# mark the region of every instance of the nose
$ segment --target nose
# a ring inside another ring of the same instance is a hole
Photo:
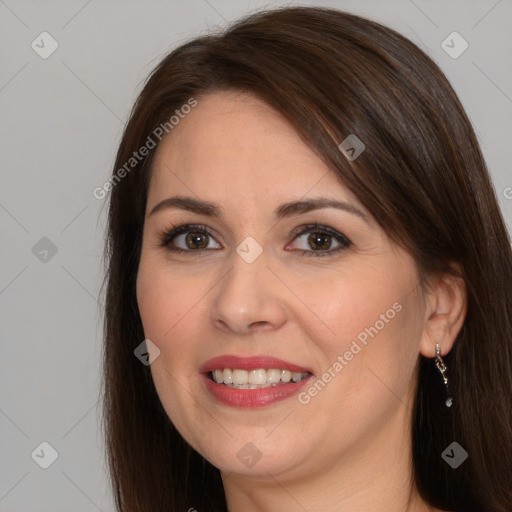
[[[267,262],[264,251],[254,262],[248,263],[237,254],[233,254],[233,264],[231,268],[221,280],[218,287],[214,287],[215,293],[211,309],[211,321],[215,327],[224,331],[240,335],[277,329],[284,325],[287,318],[282,286],[273,274],[267,267]]]

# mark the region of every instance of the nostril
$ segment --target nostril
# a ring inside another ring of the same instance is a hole
[[[249,327],[252,330],[265,330],[271,328],[271,325],[266,321],[258,321],[251,323]]]

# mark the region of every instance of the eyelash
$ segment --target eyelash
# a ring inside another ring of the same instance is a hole
[[[333,237],[340,245],[333,250],[324,251],[320,251],[297,249],[295,251],[307,256],[318,257],[326,257],[342,251],[350,247],[352,243],[346,236],[329,227],[318,224],[309,224],[296,228],[292,234],[293,240],[307,233],[312,233],[326,235]],[[203,234],[213,238],[213,234],[209,230],[207,226],[190,224],[173,227],[159,234],[160,246],[164,247],[173,252],[181,254],[202,254],[212,249],[187,250],[169,246],[173,239],[182,234],[191,232]]]

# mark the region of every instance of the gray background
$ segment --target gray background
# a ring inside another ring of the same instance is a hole
[[[104,444],[99,424],[100,406],[99,400],[102,306],[98,297],[103,273],[101,265],[106,203],[93,197],[93,190],[108,180],[124,122],[144,78],[169,49],[193,36],[203,34],[257,8],[284,4],[280,2],[211,0],[165,1],[30,1],[0,0],[0,125],[1,185],[0,190],[1,252],[0,279],[1,335],[0,384],[0,511],[112,511],[113,507],[105,469]],[[412,39],[440,65],[456,89],[476,129],[507,220],[512,219],[512,179],[509,164],[512,127],[512,75],[511,42],[512,0],[425,0],[337,1],[314,3],[344,9],[381,21]],[[454,60],[440,45],[455,30],[470,44],[467,50]],[[48,52],[50,40],[37,37],[46,30],[58,43],[58,49],[45,60],[30,46],[33,41]],[[59,453],[57,459],[45,470],[34,461],[50,461],[50,449],[38,446],[45,440]]]

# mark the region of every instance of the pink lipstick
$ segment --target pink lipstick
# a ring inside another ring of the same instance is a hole
[[[273,357],[261,356],[244,357],[229,355],[214,358],[206,362],[200,369],[203,380],[208,391],[219,402],[234,407],[247,407],[251,408],[266,406],[285,399],[298,393],[313,376],[310,369]]]

